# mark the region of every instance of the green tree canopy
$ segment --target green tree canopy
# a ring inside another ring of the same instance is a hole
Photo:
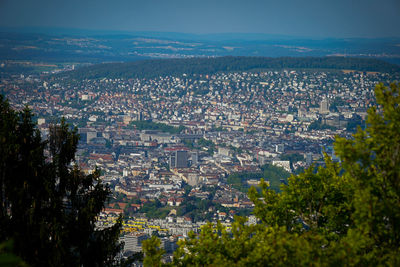
[[[335,163],[325,154],[325,167],[319,167],[315,172],[313,167],[298,175],[292,175],[288,180],[288,185],[281,185],[281,191],[277,192],[268,187],[266,183],[261,181],[261,193],[252,187],[248,194],[255,205],[254,213],[258,220],[258,224],[248,225],[245,218],[237,217],[229,233],[221,223],[205,225],[199,235],[192,233],[188,239],[180,242],[171,266],[202,265],[225,266],[229,265],[242,266],[339,266],[348,265],[371,266],[381,265],[400,266],[400,84],[391,84],[389,88],[379,84],[375,91],[378,106],[369,110],[365,130],[359,129],[352,139],[336,138],[335,150],[341,162]],[[145,257],[154,259],[145,261],[153,265],[161,265],[159,254],[159,250],[151,249],[144,245]]]
[[[60,124],[50,126],[50,136],[48,141],[43,141],[40,132],[32,120],[32,114],[27,108],[20,112],[14,111],[0,95],[0,243],[13,239],[15,256],[19,256],[28,264],[34,266],[101,266],[113,264],[115,256],[120,250],[121,246],[118,242],[121,220],[111,228],[99,230],[95,225],[97,215],[102,210],[110,192],[109,188],[100,181],[98,169],[89,175],[85,175],[74,163],[74,158],[79,138],[76,129],[71,130],[63,119]]]

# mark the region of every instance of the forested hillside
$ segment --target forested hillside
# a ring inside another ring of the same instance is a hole
[[[138,61],[123,63],[107,63],[83,67],[74,71],[58,74],[69,78],[82,79],[111,78],[152,78],[160,76],[190,74],[210,74],[218,72],[241,71],[247,71],[265,69],[326,69],[367,71],[386,72],[400,72],[400,66],[375,59],[363,58],[333,57],[308,57],[304,58],[290,57],[273,58],[261,57],[229,57],[201,58],[177,59],[166,59]]]

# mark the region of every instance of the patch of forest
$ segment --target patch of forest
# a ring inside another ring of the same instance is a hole
[[[263,57],[239,57],[228,56],[224,57],[200,58],[147,60],[119,63],[105,63],[83,67],[69,72],[65,72],[57,75],[62,77],[78,79],[117,78],[153,78],[161,76],[179,76],[185,74],[189,75],[196,74],[211,74],[220,72],[263,70],[272,69],[276,70],[283,69],[299,69],[344,70],[364,71],[393,73],[394,72],[400,72],[400,66],[376,59],[366,58],[340,57],[281,57],[277,58]]]

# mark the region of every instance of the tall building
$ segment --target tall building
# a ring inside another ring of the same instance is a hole
[[[178,248],[176,240],[172,237],[163,237],[165,238],[161,238],[161,245],[167,253],[172,253]]]
[[[277,144],[275,150],[277,153],[283,153],[284,151],[284,144]]]
[[[137,116],[137,120],[140,121],[144,120],[143,112],[141,111],[140,111]]]
[[[97,137],[97,132],[95,130],[87,128],[80,128],[78,132],[80,134],[81,140],[82,141],[88,143],[93,139]]]
[[[123,236],[122,241],[124,241],[125,245],[124,246],[124,251],[142,252],[142,242],[150,237],[146,234],[142,233],[131,233]]]
[[[186,151],[176,151],[175,154],[175,167],[178,168],[187,168],[188,166],[188,152]]]
[[[197,166],[198,164],[198,152],[192,152],[191,154],[192,166]]]
[[[328,114],[329,112],[329,103],[327,99],[326,98],[324,99],[320,102],[320,113],[323,114]]]
[[[298,108],[298,112],[297,115],[299,118],[303,118],[306,117],[307,113],[307,111],[305,107],[302,106]]]
[[[169,161],[169,166],[171,169],[176,167],[176,157],[175,153],[171,153],[173,154],[170,154]]]
[[[311,165],[313,161],[313,154],[310,152],[309,151],[306,155],[306,163],[307,165]]]

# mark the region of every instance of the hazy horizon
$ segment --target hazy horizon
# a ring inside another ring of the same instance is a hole
[[[29,29],[37,28],[60,29],[72,29],[84,31],[176,33],[201,35],[220,34],[274,35],[285,37],[310,38],[383,38],[400,37],[400,28],[397,23],[400,12],[400,0],[390,0],[320,1],[315,0],[299,1],[285,0],[277,2],[257,0],[250,0],[245,2],[237,0],[206,0],[202,1],[160,0],[136,1],[120,0],[113,2],[104,0],[86,1],[71,0],[66,2],[58,0],[39,0],[35,1],[25,0],[0,0],[0,28]]]

